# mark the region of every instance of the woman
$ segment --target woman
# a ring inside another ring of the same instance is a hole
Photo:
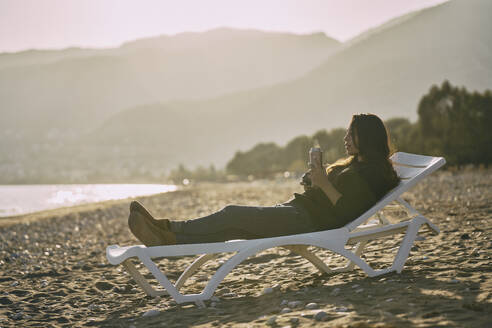
[[[390,151],[388,134],[382,121],[374,114],[359,114],[353,116],[344,140],[345,148],[349,157],[338,161],[324,170],[322,163],[313,163],[306,175],[312,184],[305,186],[305,192],[301,194],[295,193],[293,199],[285,203],[271,207],[262,207],[230,205],[217,212],[204,217],[185,221],[157,220],[138,202],[132,202],[130,206],[129,227],[133,234],[146,246],[217,242],[235,239],[253,239],[295,234],[339,228],[358,217],[372,206],[390,190],[398,184],[399,180],[389,160]]]

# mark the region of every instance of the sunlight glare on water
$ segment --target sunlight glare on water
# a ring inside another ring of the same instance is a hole
[[[7,216],[16,215],[56,208],[76,205],[111,200],[122,199],[174,191],[178,188],[174,185],[150,184],[87,184],[85,185],[0,185],[0,216]]]

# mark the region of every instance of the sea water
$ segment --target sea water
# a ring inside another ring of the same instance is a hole
[[[110,200],[122,199],[174,191],[178,188],[174,185],[152,184],[61,184],[59,185],[0,185],[0,217],[17,215],[57,208]]]

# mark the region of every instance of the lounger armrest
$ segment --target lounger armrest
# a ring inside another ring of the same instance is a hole
[[[121,247],[117,245],[111,245],[106,248],[106,256],[108,260],[112,265],[116,265],[119,264],[125,260],[130,257],[137,256],[137,248],[145,248],[145,246],[143,245],[139,245],[128,247]]]

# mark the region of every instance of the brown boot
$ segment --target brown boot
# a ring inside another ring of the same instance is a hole
[[[147,218],[149,221],[163,229],[170,231],[170,223],[168,219],[155,219],[153,215],[151,215],[149,211],[140,203],[137,201],[132,201],[130,205],[130,212],[136,211]]]
[[[148,217],[143,215],[138,211],[132,211],[129,216],[128,220],[128,224],[131,231],[139,241],[140,241],[147,247],[163,245],[172,245],[176,244],[176,235],[172,232],[154,224]]]

